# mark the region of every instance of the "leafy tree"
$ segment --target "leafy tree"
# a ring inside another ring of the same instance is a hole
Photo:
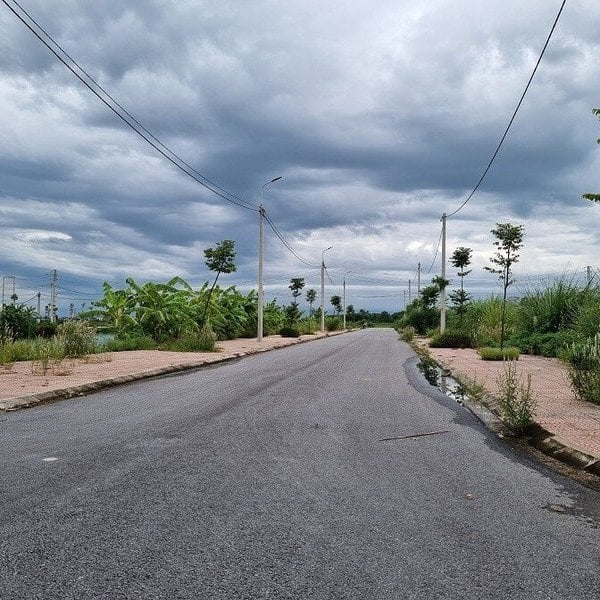
[[[587,193],[582,195],[583,198],[594,202],[599,202],[600,200],[600,194]],[[600,108],[594,108],[596,109],[592,109],[593,114],[599,117],[600,117]],[[596,143],[600,144],[600,138],[598,138]]]
[[[355,310],[353,305],[351,304],[346,306],[346,312],[347,320],[351,322],[355,320],[356,316]]]
[[[335,295],[331,297],[330,302],[333,307],[338,315],[342,312],[342,300],[340,296],[339,295]]]
[[[461,326],[462,325],[464,315],[471,300],[470,294],[464,290],[464,277],[472,271],[464,269],[471,264],[472,248],[460,247],[455,250],[450,259],[452,265],[460,270],[457,274],[460,278],[460,289],[450,293],[450,298],[460,319]]]
[[[236,271],[235,259],[234,240],[225,240],[216,243],[216,248],[207,248],[204,253],[206,259],[205,263],[210,270],[217,273],[211,287],[207,298],[203,318],[203,322],[206,318],[206,315],[215,286],[221,273],[229,274]]]
[[[292,278],[290,281],[290,285],[288,286],[292,293],[294,299],[294,303],[297,304],[297,300],[300,295],[302,290],[305,286],[305,282],[304,278]]]
[[[289,326],[294,325],[300,319],[301,313],[298,307],[298,299],[305,284],[304,278],[292,278],[290,281],[290,285],[288,286],[292,293],[293,300],[290,306],[286,307],[286,320]]]
[[[520,259],[517,253],[523,245],[523,226],[509,223],[497,223],[496,228],[490,231],[496,238],[494,245],[497,249],[495,254],[489,259],[493,266],[484,268],[488,271],[497,275],[503,286],[503,296],[501,320],[501,325],[500,348],[504,347],[507,293],[508,287],[514,283],[514,279],[512,279],[512,267]]]
[[[307,290],[306,295],[306,301],[308,302],[309,306],[309,316],[313,317],[312,316],[313,308],[313,304],[316,300],[317,296],[317,291],[312,288]]]

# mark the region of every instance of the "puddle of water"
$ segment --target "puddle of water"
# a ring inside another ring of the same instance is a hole
[[[417,365],[419,369],[423,374],[428,382],[439,389],[449,397],[462,405],[465,400],[469,400],[470,398],[465,388],[459,382],[454,379],[443,369],[431,361],[425,360],[421,360]]]

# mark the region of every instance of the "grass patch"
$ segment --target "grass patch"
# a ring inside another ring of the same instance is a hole
[[[507,347],[503,348],[491,347],[483,347],[478,349],[479,354],[483,360],[497,361],[510,360],[518,360],[521,351],[515,347]]]

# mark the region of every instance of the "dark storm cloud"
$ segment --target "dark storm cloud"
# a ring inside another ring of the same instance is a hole
[[[369,2],[358,0],[343,5],[325,2],[174,2],[157,0],[142,3],[101,0],[95,3],[36,1],[22,3],[84,68],[138,119],[198,171],[247,201],[261,202],[298,252],[318,263],[322,249],[335,244],[330,260],[374,271],[387,269],[401,281],[410,277],[418,261],[433,261],[439,233],[439,216],[459,206],[482,172],[522,91],[558,6],[544,1],[471,3],[466,0],[398,3],[382,2],[375,11]],[[0,221],[6,231],[3,271],[57,269],[94,280],[131,274],[200,276],[203,249],[223,238],[236,239],[240,266],[237,281],[253,281],[256,268],[257,214],[223,202],[166,163],[73,78],[5,9],[0,14],[0,99],[5,109],[0,128]],[[583,241],[595,238],[597,213],[579,208],[580,193],[600,188],[598,177],[597,123],[590,111],[597,103],[599,7],[588,0],[566,9],[540,70],[492,170],[474,199],[448,226],[451,244],[472,243],[481,263],[495,219],[530,221],[531,261],[547,260],[551,271],[563,255],[583,264],[592,260]],[[302,268],[267,227],[267,273],[283,279]],[[556,217],[573,228],[562,237],[546,240]],[[283,180],[259,194],[263,183],[280,174]]]

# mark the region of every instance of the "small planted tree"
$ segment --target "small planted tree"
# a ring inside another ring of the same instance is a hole
[[[216,273],[216,275],[207,297],[203,314],[203,328],[206,324],[206,320],[211,298],[219,277],[221,273],[229,274],[236,271],[234,241],[232,240],[224,240],[217,243],[215,248],[207,248],[204,252],[206,266],[212,271]]]
[[[339,295],[335,295],[330,298],[330,302],[331,304],[334,308],[335,312],[339,315],[342,311],[342,300],[340,296]]]
[[[472,249],[465,247],[458,247],[454,252],[450,258],[451,264],[456,268],[460,269],[457,274],[460,279],[460,289],[454,291],[449,294],[450,299],[459,317],[462,327],[464,315],[471,300],[470,294],[464,290],[464,277],[471,273],[471,270],[465,270],[471,263]]]
[[[313,311],[313,305],[316,300],[317,296],[317,291],[312,288],[307,290],[305,298],[309,305],[309,316],[312,317]]]
[[[290,306],[286,308],[286,318],[288,326],[292,326],[296,325],[301,315],[301,313],[298,307],[298,299],[305,285],[305,281],[304,278],[292,278],[288,287],[291,291],[293,300]]]
[[[501,321],[500,348],[504,348],[505,332],[507,292],[510,285],[514,283],[512,276],[512,267],[519,261],[519,256],[518,252],[521,248],[523,244],[523,226],[509,223],[497,223],[496,228],[490,231],[495,237],[494,245],[497,249],[496,253],[490,258],[491,267],[485,266],[485,270],[498,275],[499,280],[502,282],[503,290]]]
[[[588,193],[582,195],[582,197],[587,200],[589,200],[595,202],[600,202],[600,194]],[[594,108],[596,109],[592,109],[593,114],[599,117],[600,119],[600,108]],[[600,138],[598,138],[596,143],[600,144]]]

